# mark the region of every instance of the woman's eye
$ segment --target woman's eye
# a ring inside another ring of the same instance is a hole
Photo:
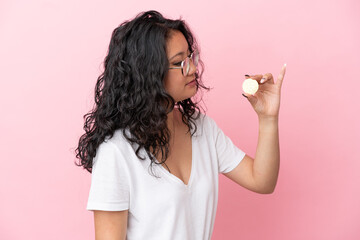
[[[174,65],[179,66],[181,66],[181,62],[177,62],[179,63],[174,63]]]

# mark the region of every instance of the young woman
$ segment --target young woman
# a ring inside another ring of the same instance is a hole
[[[189,28],[183,20],[173,20],[164,18],[159,12],[149,11],[138,14],[133,20],[124,22],[113,31],[108,52],[105,61],[105,69],[98,79],[95,92],[95,108],[87,114],[84,128],[86,132],[80,139],[76,152],[82,166],[92,174],[87,210],[94,210],[95,231],[96,239],[136,239],[159,240],[210,239],[213,230],[218,198],[218,174],[222,173],[243,187],[255,192],[264,194],[273,192],[277,180],[279,164],[278,117],[280,102],[280,89],[285,71],[284,67],[275,84],[271,74],[250,76],[260,83],[259,91],[254,95],[245,95],[259,116],[259,139],[255,160],[236,147],[211,118],[202,113],[194,96],[200,89],[209,90],[201,81],[203,66],[196,41]]]

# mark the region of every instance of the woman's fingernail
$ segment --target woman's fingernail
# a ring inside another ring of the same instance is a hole
[[[245,98],[248,98],[246,95],[242,94]]]
[[[262,78],[260,82],[261,83],[263,83],[265,80],[265,78]]]

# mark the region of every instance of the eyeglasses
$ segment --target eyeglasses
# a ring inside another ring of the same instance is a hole
[[[181,67],[171,67],[168,69],[181,69],[182,71],[183,76],[187,76],[190,70],[190,58],[192,61],[196,68],[197,67],[199,59],[199,54],[197,50],[194,50],[187,58],[181,62]]]

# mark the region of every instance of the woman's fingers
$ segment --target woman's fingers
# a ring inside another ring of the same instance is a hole
[[[255,75],[245,75],[246,80],[247,78],[251,78],[255,80],[260,84],[262,84],[266,82],[270,82],[270,83],[274,84],[274,79],[272,74],[271,73],[267,73],[263,75],[259,74]]]
[[[268,82],[272,84],[274,84],[274,79],[271,73],[266,73],[266,75],[265,73],[260,81],[260,84],[262,84],[266,82]]]
[[[260,85],[260,80],[262,79],[263,75],[259,74],[255,75],[250,75],[249,79],[250,78],[254,80],[256,80]]]
[[[278,78],[276,84],[281,88],[285,74],[286,70],[286,63],[285,63],[282,68],[279,75],[278,74]]]
[[[263,75],[259,74],[253,75],[245,75],[245,78],[251,78],[257,81],[258,81],[259,84],[262,84],[268,82],[274,84],[275,84],[273,76],[271,73],[267,73]],[[281,70],[279,75],[278,76],[276,84],[280,86],[281,87],[285,75],[286,69],[286,64],[284,64]]]

